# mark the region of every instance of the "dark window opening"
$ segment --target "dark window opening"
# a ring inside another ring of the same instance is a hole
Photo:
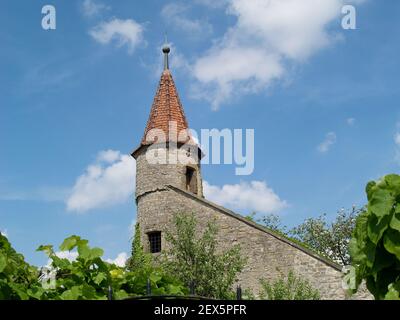
[[[190,192],[197,194],[197,177],[196,170],[192,168],[188,167],[186,169],[186,190],[188,190]]]
[[[152,253],[156,253],[161,252],[161,232],[152,232],[148,234],[148,235],[150,247],[150,252]]]

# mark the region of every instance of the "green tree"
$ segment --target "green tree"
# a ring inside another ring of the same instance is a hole
[[[304,221],[303,223],[289,231],[289,235],[303,243],[309,248],[333,261],[342,265],[350,265],[349,243],[355,227],[356,218],[363,209],[358,209],[354,207],[352,210],[340,210],[335,220],[331,223],[327,222],[326,215],[323,215],[317,218],[310,218]]]
[[[314,289],[308,281],[301,278],[295,275],[293,271],[290,271],[286,277],[282,277],[272,282],[264,279],[259,280],[262,288],[260,294],[261,299],[272,300],[320,300],[320,295],[318,290]]]
[[[365,281],[368,289],[372,293],[376,299],[391,299],[400,300],[400,176],[392,174],[386,176],[377,182],[373,181],[368,183],[366,189],[368,201],[368,205],[365,211],[358,217],[355,230],[350,243],[350,252],[353,268],[347,276],[347,280],[354,284],[353,293],[357,290],[362,281]]]
[[[263,217],[258,221],[267,228],[271,230],[279,233],[283,235],[287,235],[286,226],[282,225],[282,222],[280,216],[276,214],[268,214]]]
[[[216,237],[218,232],[215,221],[209,221],[201,234],[197,225],[197,220],[193,214],[176,214],[174,217],[174,230],[167,233],[166,238],[171,248],[165,253],[163,264],[168,271],[177,275],[180,280],[188,286],[193,282],[195,286],[196,294],[203,296],[224,299],[232,298],[234,295],[232,288],[239,272],[243,269],[245,262],[240,253],[240,247],[236,245],[230,249],[222,252],[217,252],[217,244]]]

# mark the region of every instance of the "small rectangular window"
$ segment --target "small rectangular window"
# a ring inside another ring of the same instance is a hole
[[[148,235],[150,247],[150,252],[152,253],[156,253],[161,252],[161,232],[152,232],[148,234]]]
[[[193,193],[197,194],[197,174],[195,169],[188,167],[186,169],[186,190],[187,190]]]

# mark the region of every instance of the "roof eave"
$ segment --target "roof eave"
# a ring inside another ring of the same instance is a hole
[[[141,143],[137,148],[132,151],[130,155],[136,160],[140,152],[143,148],[147,148],[150,144],[146,145],[146,144]],[[200,160],[205,156],[205,154],[201,149],[199,145],[196,145],[198,150],[198,156]],[[178,145],[179,147],[185,144],[183,143],[178,143]]]

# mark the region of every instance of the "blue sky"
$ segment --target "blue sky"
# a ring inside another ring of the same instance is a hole
[[[166,31],[171,45],[171,68],[190,126],[197,130],[204,128],[250,128],[255,130],[255,170],[251,176],[236,176],[233,165],[203,165],[203,178],[216,193],[223,204],[245,215],[253,210],[279,212],[285,225],[294,226],[306,218],[326,213],[332,218],[339,208],[365,204],[364,186],[368,181],[389,173],[398,173],[400,162],[399,56],[400,2],[393,0],[344,1],[340,0],[312,1],[275,0],[271,2],[234,0],[208,1],[107,1],[103,0],[49,1],[30,1],[16,0],[0,2],[0,228],[29,262],[39,265],[47,260],[34,250],[41,244],[59,244],[68,235],[77,234],[104,248],[106,258],[115,259],[119,253],[130,251],[131,225],[137,213],[132,193],[134,184],[134,163],[126,156],[137,146],[143,133],[162,67],[161,49]],[[341,29],[341,6],[350,3],[357,8],[357,30]],[[42,30],[42,7],[47,4],[55,5],[57,21],[56,30]],[[248,195],[239,206],[235,199],[242,194]]]

